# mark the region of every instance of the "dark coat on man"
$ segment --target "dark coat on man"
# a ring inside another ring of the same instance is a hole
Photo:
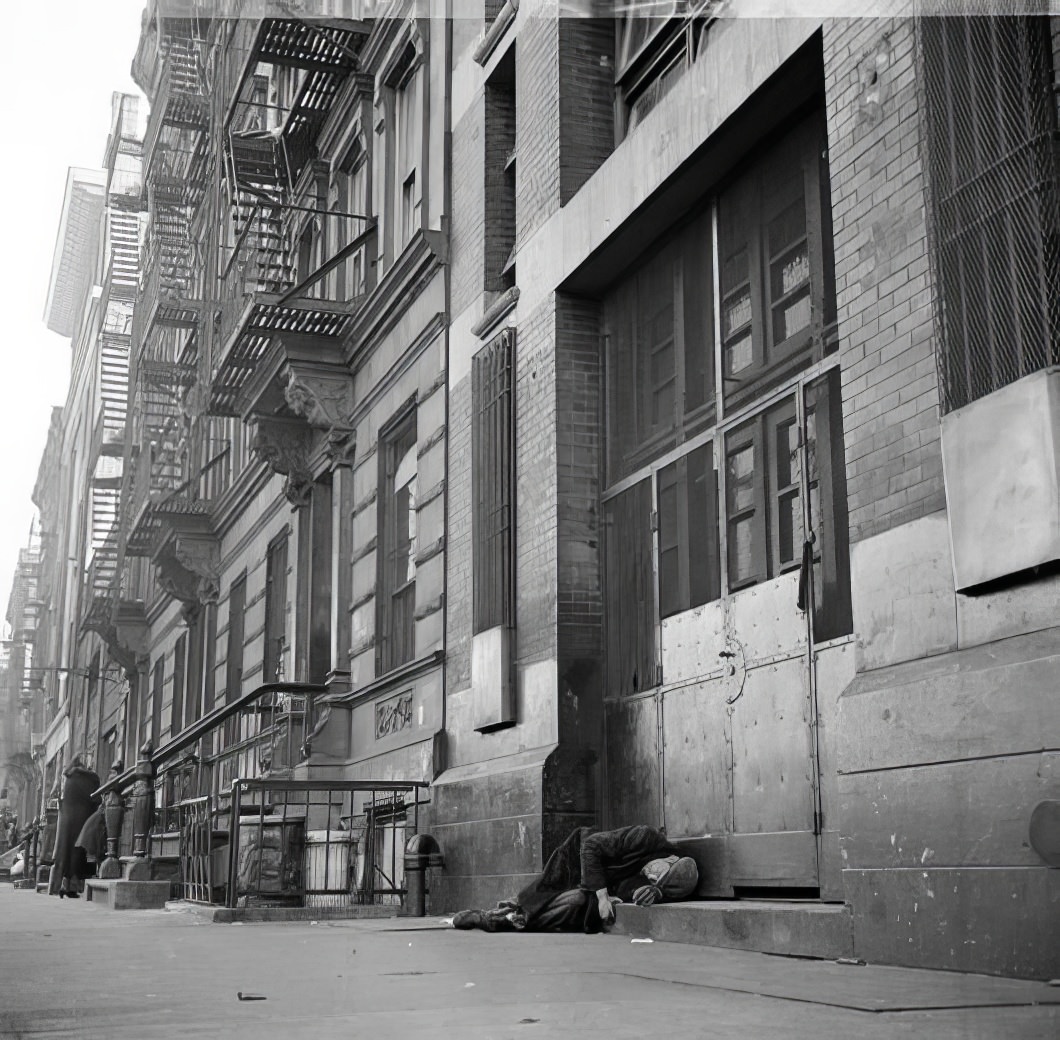
[[[85,824],[100,804],[100,799],[92,794],[100,787],[100,779],[96,773],[76,760],[64,772],[64,780],[60,800],[52,867],[49,882],[49,894],[80,894],[83,878],[89,873],[84,850],[77,847],[77,840]]]
[[[518,894],[516,902],[526,913],[528,930],[534,930],[534,920],[558,894],[578,888],[584,893],[579,922],[581,929],[590,933],[601,930],[602,925],[595,893],[604,888],[611,894],[628,900],[629,896],[623,883],[636,878],[644,866],[654,859],[679,853],[660,830],[645,825],[634,825],[607,831],[595,831],[586,827],[578,828],[552,853],[540,874]]]
[[[101,804],[85,823],[80,832],[75,843],[76,848],[84,850],[89,864],[100,864],[106,857],[106,824],[103,806]]]

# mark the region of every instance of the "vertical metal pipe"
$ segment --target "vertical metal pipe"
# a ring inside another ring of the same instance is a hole
[[[232,796],[230,806],[231,817],[229,829],[229,870],[228,887],[226,903],[229,908],[236,907],[237,893],[240,833],[241,796],[241,786],[237,777],[232,786]]]

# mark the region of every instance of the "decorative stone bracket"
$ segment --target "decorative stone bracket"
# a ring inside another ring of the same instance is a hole
[[[210,535],[195,535],[176,534],[165,543],[154,559],[158,584],[171,597],[181,601],[188,608],[197,609],[200,605],[217,601],[219,594],[219,574],[220,568],[219,549],[216,539]]]
[[[276,474],[285,475],[284,494],[295,507],[302,507],[308,504],[312,486],[312,473],[309,460],[312,438],[312,428],[301,420],[289,419],[252,415],[249,420],[251,431],[251,448]]]
[[[348,428],[349,417],[353,410],[353,378],[346,369],[320,366],[311,366],[290,359],[282,372],[285,380],[284,396],[288,405],[294,413],[301,416],[314,428],[327,430]]]
[[[109,655],[122,669],[127,679],[133,680],[147,659],[149,650],[149,628],[143,615],[142,605],[137,604],[134,608],[120,602],[104,614],[102,612],[90,614],[82,626],[87,630],[95,632],[106,646]]]

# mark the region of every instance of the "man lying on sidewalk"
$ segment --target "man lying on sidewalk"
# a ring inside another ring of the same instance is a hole
[[[504,901],[492,910],[464,910],[453,916],[453,927],[460,929],[478,928],[487,931],[570,931],[599,932],[614,916],[613,903],[626,901],[646,906],[662,900],[679,900],[692,894],[698,881],[698,870],[694,860],[682,856],[661,831],[641,824],[595,833],[589,828],[578,828],[551,854],[542,872],[511,901]]]

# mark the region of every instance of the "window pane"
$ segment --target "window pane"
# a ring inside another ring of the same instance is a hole
[[[709,444],[692,452],[687,456],[688,506],[688,565],[690,589],[690,606],[696,606],[716,599],[720,594],[719,546],[716,477],[713,462],[713,447]]]
[[[755,561],[755,525],[759,522],[755,512],[756,496],[755,482],[756,478],[755,446],[751,443],[728,454],[726,475],[727,481],[727,513],[729,517],[728,542],[728,566],[730,587],[737,588],[750,582],[765,569]]]
[[[744,584],[755,577],[755,571],[753,555],[753,516],[730,524],[729,539],[729,571],[730,583],[734,588]]]
[[[812,339],[814,313],[829,315],[833,309],[823,297],[831,281],[825,277],[821,266],[832,263],[829,225],[808,228],[809,213],[819,211],[807,205],[807,191],[819,183],[815,172],[821,167],[822,131],[816,119],[807,120],[766,151],[719,196],[719,245],[721,261],[722,327],[726,403],[741,406],[756,394],[810,361],[815,351],[822,356],[825,349],[823,338]]]
[[[651,520],[652,504],[652,481],[647,479],[603,504],[605,540],[605,600],[607,623],[607,691],[612,696],[639,692],[655,685],[655,639]]]
[[[754,505],[754,446],[750,445],[731,454],[728,460],[728,488],[730,513],[751,509]]]
[[[622,478],[707,426],[713,411],[714,355],[712,305],[712,241],[709,216],[700,214],[609,293],[604,306],[607,380],[608,482]]]
[[[683,299],[684,356],[686,432],[690,433],[701,428],[704,422],[690,427],[686,416],[700,408],[713,405],[714,387],[714,360],[712,236],[710,215],[706,214],[692,223],[681,238],[681,288]]]

